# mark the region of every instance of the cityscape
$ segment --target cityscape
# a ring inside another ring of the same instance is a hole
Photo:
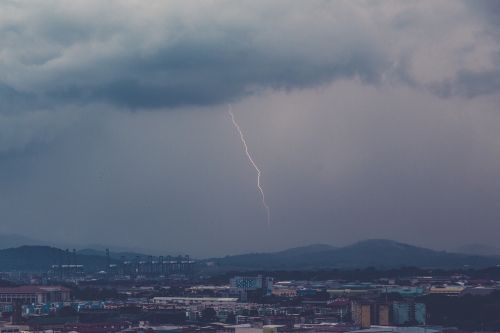
[[[136,254],[122,254],[108,250],[92,251],[58,250],[58,256],[45,255],[56,263],[45,267],[4,270],[0,273],[0,308],[2,315],[1,332],[81,332],[85,333],[106,332],[255,332],[376,332],[455,333],[500,330],[500,256],[488,256],[484,258],[498,262],[495,266],[480,266],[464,265],[453,268],[402,266],[398,267],[318,268],[286,270],[236,271],[215,258],[195,259],[188,256],[156,256]],[[301,255],[316,256],[324,251],[325,246],[316,245],[291,249],[272,254],[276,256],[287,254],[289,262],[300,261]],[[23,254],[33,251],[40,253],[52,248],[45,246],[21,246],[0,251],[0,260],[7,268],[9,264],[6,252],[15,252],[21,259]],[[405,246],[402,244],[385,240],[370,240],[357,243],[364,246]],[[472,264],[479,256],[449,253],[464,258]]]
[[[500,333],[500,0],[0,0],[0,333]]]

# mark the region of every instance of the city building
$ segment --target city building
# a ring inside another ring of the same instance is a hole
[[[215,306],[223,304],[237,303],[238,299],[237,298],[225,297],[155,297],[151,300],[156,304],[171,305],[189,305],[200,304],[206,306]]]
[[[257,276],[236,276],[230,279],[230,285],[234,293],[238,295],[240,300],[245,301],[249,300],[249,298],[253,298],[262,296],[267,295],[272,295],[273,291],[273,277],[264,277],[261,275]]]
[[[368,328],[372,325],[377,325],[388,326],[390,323],[390,305],[386,303],[382,303],[371,301],[366,301],[353,301],[351,307],[351,313],[354,324],[362,328]]]
[[[0,288],[0,303],[12,303],[19,302],[23,304],[38,304],[52,302],[62,302],[70,300],[70,290],[67,288],[59,286],[29,286],[9,287],[4,287]]]
[[[425,325],[426,323],[426,309],[425,304],[421,303],[409,302],[394,302],[392,305],[392,319],[394,325],[406,325],[410,324]]]
[[[461,294],[466,288],[464,286],[456,285],[440,285],[436,286],[432,286],[429,290],[429,294],[440,294],[444,295],[457,296]]]
[[[368,328],[371,326],[372,319],[371,318],[371,303],[353,302],[352,305],[352,311],[351,309],[353,323],[363,329]]]

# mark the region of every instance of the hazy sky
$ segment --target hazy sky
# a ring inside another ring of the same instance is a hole
[[[471,243],[496,244],[500,230],[500,4],[499,0],[357,1],[255,1],[55,1],[6,1],[0,2],[0,233],[16,233],[53,242],[122,246],[184,252],[199,256],[271,250],[319,242],[340,245],[367,238],[387,238],[440,249]],[[269,227],[256,185],[256,172],[249,163],[226,109],[230,102],[255,160],[262,170],[262,183],[272,212]]]

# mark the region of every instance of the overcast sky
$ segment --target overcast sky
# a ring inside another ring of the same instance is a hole
[[[146,248],[167,254],[172,251],[204,256],[273,250],[314,243],[341,245],[368,238],[385,238],[441,249],[472,243],[496,244],[500,230],[500,6],[499,0],[355,1],[308,0],[304,1],[88,1],[4,1],[0,3],[0,233],[16,233],[52,242]],[[257,187],[256,170],[251,166],[227,111],[230,103],[262,176],[262,185],[272,214],[269,227]]]

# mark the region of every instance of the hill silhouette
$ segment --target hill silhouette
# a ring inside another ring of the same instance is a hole
[[[474,268],[480,268],[496,266],[500,264],[500,257],[475,255],[438,251],[384,239],[374,239],[362,241],[343,247],[336,247],[324,244],[317,244],[268,253],[253,253],[214,258],[201,261],[199,267],[203,270],[205,262],[212,262],[213,269],[226,271],[233,270],[311,270],[336,268],[341,269],[350,269],[372,267],[384,269],[408,266],[427,268],[440,268],[444,269],[469,267]],[[0,268],[4,271],[47,271],[51,265],[75,263],[75,259],[72,253],[54,247],[35,245],[29,245],[0,250]],[[91,272],[106,269],[107,259],[103,251],[88,249],[76,252],[76,263],[80,264],[84,265],[86,271]],[[119,256],[127,259],[145,256],[137,253],[116,253],[110,252],[110,263],[119,264]]]
[[[209,259],[222,269],[242,269],[246,270],[259,269],[281,269],[285,270],[334,268],[347,269],[368,267],[391,268],[406,266],[437,268],[460,268],[465,266],[475,268],[494,266],[500,263],[500,258],[438,251],[384,239],[373,239],[358,242],[344,247],[337,247],[321,244],[290,249],[283,251],[268,253],[257,253],[229,256],[223,258]]]
[[[74,258],[65,251],[60,249],[48,246],[27,246],[29,245],[0,250],[0,266],[3,271],[47,271],[53,265],[74,263]],[[84,265],[85,269],[89,271],[93,271],[106,268],[107,262],[107,258],[103,256],[93,255],[76,255],[76,263]]]

